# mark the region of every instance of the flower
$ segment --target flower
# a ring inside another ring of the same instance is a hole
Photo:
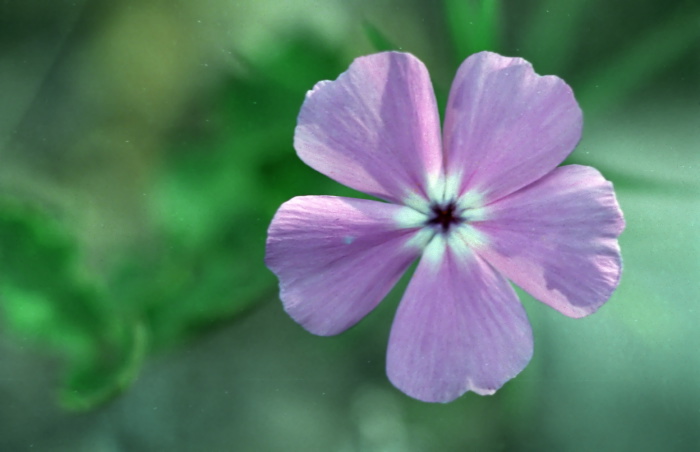
[[[490,395],[525,368],[533,353],[533,337],[526,313],[506,277],[539,300],[567,316],[577,318],[591,314],[607,301],[620,281],[621,259],[617,238],[625,226],[611,183],[592,167],[576,165],[557,167],[579,143],[583,116],[570,87],[558,77],[537,75],[527,61],[484,51],[471,56],[460,66],[449,95],[442,138],[435,98],[425,65],[409,53],[385,52],[359,58],[335,81],[320,81],[305,97],[293,139],[298,156],[309,166],[343,184],[388,202],[329,196],[301,196],[282,204],[268,230],[266,264],[280,280],[280,297],[287,313],[307,330],[318,335],[335,335],[349,328],[370,312],[384,297],[416,258],[420,259],[393,320],[387,354],[387,375],[393,384],[408,395],[428,402],[449,402],[469,391]]]

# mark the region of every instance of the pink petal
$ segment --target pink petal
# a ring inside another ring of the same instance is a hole
[[[486,235],[486,245],[477,252],[506,276],[536,298],[570,317],[581,317],[592,313],[608,300],[618,284],[621,272],[621,258],[617,238],[624,228],[624,221],[611,184],[596,170],[587,166],[571,165],[558,168],[537,182],[487,207],[488,220],[472,225]]]
[[[537,75],[528,61],[518,58],[510,58],[487,52],[471,55],[460,67],[452,86],[445,117],[444,138],[448,174],[461,178],[461,192],[474,189],[489,201],[498,199],[535,181],[552,170],[568,156],[580,139],[582,126],[582,113],[569,86],[558,77]]]
[[[426,250],[401,302],[391,331],[387,361],[387,373],[394,385],[410,396],[428,402],[449,402],[470,390],[482,395],[491,394],[516,375],[526,366],[532,356],[533,342],[530,326],[523,308],[509,283],[484,261],[463,244],[458,247],[446,245],[442,236],[436,236]]]
[[[312,333],[322,335],[337,334],[352,326],[367,314],[379,303],[421,251],[420,243],[416,243],[417,229],[400,229],[396,221],[408,208],[374,201],[325,196],[295,197],[281,206],[273,219],[268,232],[266,263],[280,280],[280,296],[286,310],[291,317]]]
[[[308,93],[299,115],[295,135],[294,145],[300,158],[311,167],[347,186],[384,199],[399,202],[416,195],[427,198],[427,178],[436,178],[440,175],[442,162],[439,116],[429,75],[424,65],[413,56],[405,53],[385,52],[356,59],[345,73],[340,75],[337,80],[320,82]]]

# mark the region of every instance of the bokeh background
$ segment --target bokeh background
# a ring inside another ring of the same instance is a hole
[[[5,451],[504,451],[700,451],[700,4],[695,0],[440,0],[121,0],[0,0],[0,450]],[[295,120],[306,91],[321,79],[335,79],[357,56],[389,48],[412,52],[428,65],[441,106],[460,61],[484,48],[528,59],[539,73],[560,75],[572,86],[585,113],[584,138],[568,162],[594,165],[614,183],[628,226],[621,238],[625,269],[619,289],[598,313],[582,320],[567,319],[522,293],[537,343],[531,365],[492,397],[468,394],[449,405],[421,403],[401,394],[385,378],[384,359],[391,320],[406,279],[372,314],[348,332],[333,338],[313,337],[286,316],[277,297],[276,280],[263,264],[265,231],[277,207],[296,194],[355,194],[300,163],[291,144]]]

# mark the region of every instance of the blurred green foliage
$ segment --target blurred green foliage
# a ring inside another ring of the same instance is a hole
[[[0,273],[3,279],[0,285],[1,311],[4,319],[11,329],[31,343],[60,353],[67,361],[67,371],[60,396],[61,402],[72,410],[90,408],[108,399],[117,391],[129,385],[140,367],[144,354],[144,332],[139,319],[121,316],[114,305],[105,304],[105,288],[81,275],[76,262],[77,252],[76,241],[67,234],[50,218],[38,211],[33,211],[27,207],[5,202],[0,205]]]
[[[172,153],[154,179],[150,201],[158,242],[150,244],[148,251],[126,248],[112,271],[104,275],[104,283],[76,280],[79,242],[50,228],[59,228],[47,215],[20,208],[7,209],[0,233],[1,264],[13,272],[3,271],[4,319],[12,329],[41,347],[48,346],[67,357],[68,374],[60,399],[68,409],[90,409],[126,387],[136,375],[146,350],[156,351],[182,342],[197,332],[246,312],[255,304],[275,296],[276,280],[263,266],[266,231],[270,217],[290,193],[309,193],[318,190],[320,177],[309,177],[290,146],[296,115],[305,92],[318,80],[320,68],[328,79],[344,70],[333,50],[312,44],[308,38],[298,37],[264,59],[246,63],[246,75],[229,78],[207,113],[219,127],[214,131],[187,130],[175,138]]]
[[[145,275],[137,292],[147,293],[154,280],[163,283],[162,296],[155,296],[152,302],[136,301],[136,307],[148,306],[150,324],[158,343],[168,344],[178,340],[178,335],[193,325],[220,321],[241,313],[264,298],[274,297],[276,283],[271,273],[261,268],[268,221],[292,188],[298,193],[309,193],[318,187],[318,179],[303,176],[306,170],[296,157],[290,142],[299,105],[305,91],[315,84],[317,68],[327,68],[329,76],[341,66],[330,50],[313,46],[306,40],[300,38],[289,42],[266,59],[247,64],[247,76],[230,80],[211,111],[218,123],[226,125],[205,139],[185,139],[174,151],[157,181],[152,200],[157,223],[167,244],[167,249],[158,263],[149,263],[132,273]],[[144,268],[159,268],[163,273],[153,275]],[[261,125],[259,118],[266,118]],[[124,279],[134,281],[133,276]]]

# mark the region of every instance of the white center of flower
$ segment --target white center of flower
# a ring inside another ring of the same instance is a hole
[[[396,219],[400,228],[421,229],[420,233],[411,240],[408,245],[425,249],[428,244],[436,241],[448,246],[455,251],[460,250],[464,252],[471,248],[484,246],[486,242],[484,235],[470,223],[486,220],[488,216],[488,207],[484,206],[483,197],[477,192],[472,190],[457,196],[453,196],[448,199],[440,199],[442,196],[437,196],[432,200],[428,201],[423,198],[412,197],[410,206],[404,207]]]

